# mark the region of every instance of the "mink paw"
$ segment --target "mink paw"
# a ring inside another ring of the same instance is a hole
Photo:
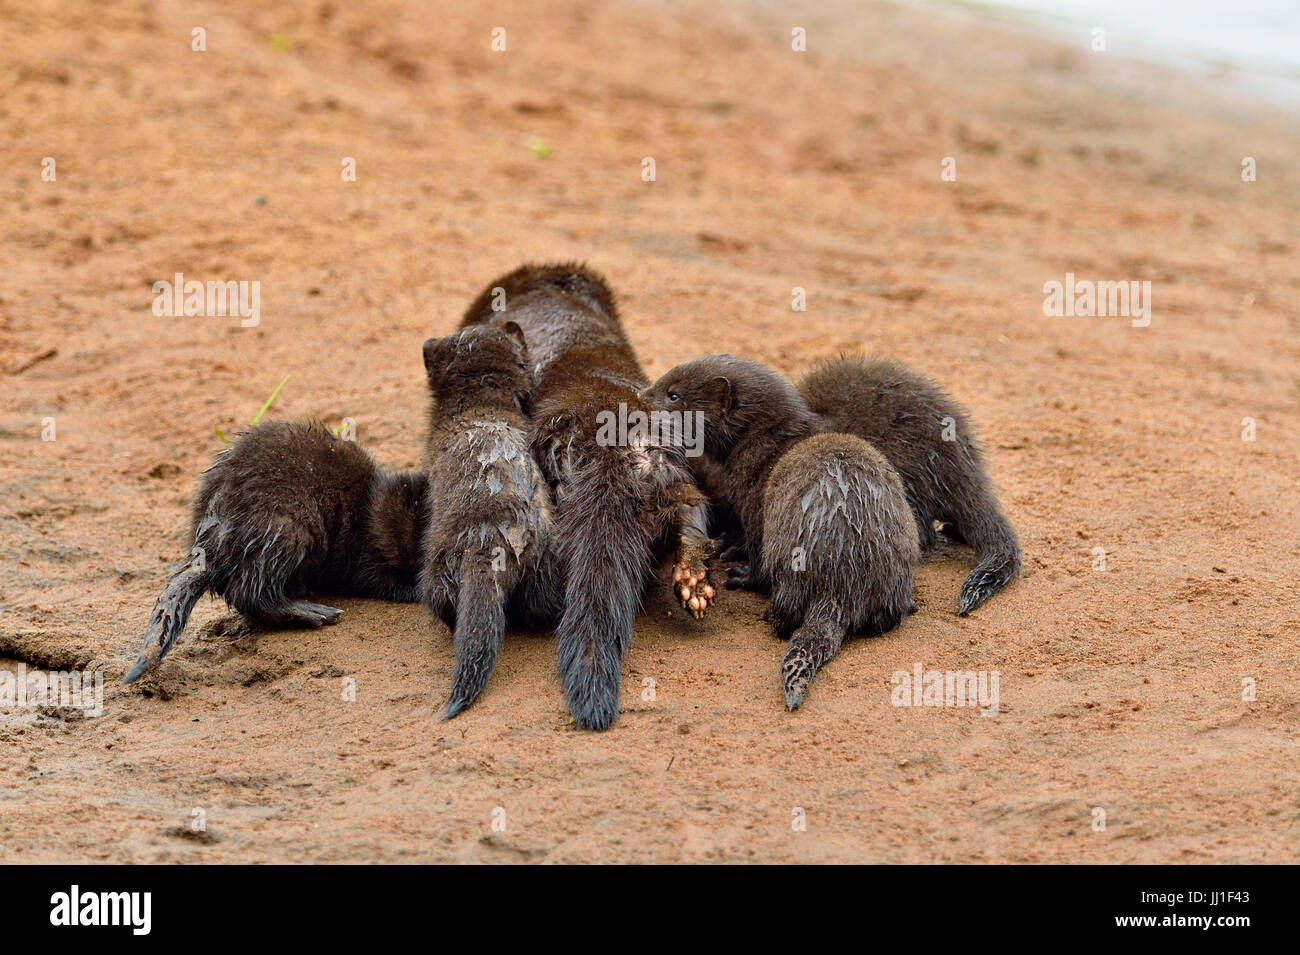
[[[726,584],[727,589],[737,589],[753,591],[763,590],[762,582],[758,578],[758,574],[753,564],[746,564],[736,567],[729,568]]]
[[[326,605],[299,600],[292,603],[290,610],[289,618],[313,628],[317,628],[337,623],[343,612],[343,610]]]
[[[749,556],[748,551],[743,540],[729,535],[723,535],[714,540],[714,548],[718,555],[718,560],[725,563],[748,560]]]
[[[708,577],[708,570],[702,562],[692,565],[690,560],[684,558],[674,565],[673,576],[673,590],[683,608],[689,611],[697,619],[702,619],[714,599],[715,590]]]

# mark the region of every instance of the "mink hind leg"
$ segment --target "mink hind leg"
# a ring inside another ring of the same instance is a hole
[[[851,633],[856,636],[872,637],[884,634],[896,628],[909,615],[916,612],[917,608],[911,596],[911,582],[909,578],[907,588],[897,593],[889,605],[870,611],[861,622],[851,628]]]
[[[236,579],[223,588],[213,587],[215,591],[225,598],[230,605],[256,627],[263,629],[303,628],[316,629],[336,624],[345,612],[340,608],[306,599],[309,588],[303,585],[302,578],[286,578],[273,571],[260,571],[254,566],[243,569]]]
[[[342,609],[310,601],[285,598],[276,602],[259,605],[256,610],[245,610],[241,611],[252,620],[263,626],[302,626],[315,629],[336,623],[343,613]]]
[[[338,608],[302,599],[308,591],[308,585],[319,572],[319,551],[309,530],[290,524],[281,527],[272,541],[264,545],[256,559],[243,561],[232,569],[214,589],[233,607],[251,621],[263,627],[299,626],[317,628],[336,623],[344,611]]]

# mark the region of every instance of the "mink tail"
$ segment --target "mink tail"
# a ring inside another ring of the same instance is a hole
[[[463,557],[457,595],[453,641],[455,661],[451,691],[443,719],[451,719],[471,705],[481,693],[496,663],[506,630],[506,603],[519,576],[519,565],[513,556],[506,557],[507,567],[494,569],[491,556],[468,551]]]
[[[981,605],[1015,578],[1022,566],[1021,550],[1016,533],[991,494],[972,508],[967,520],[957,522],[957,529],[976,553],[977,565],[964,582],[958,599],[958,613],[963,617]]]
[[[565,573],[565,603],[559,626],[558,672],[565,688],[569,708],[577,724],[584,729],[605,730],[615,721],[618,711],[622,661],[630,642],[634,617],[639,607],[644,583],[652,568],[653,531],[644,519],[644,482],[637,478],[621,448],[598,448],[595,458],[575,470],[561,507],[556,534]]]
[[[197,529],[190,557],[172,576],[163,592],[156,601],[148,626],[140,654],[122,682],[126,686],[157,666],[174,644],[184,629],[195,603],[208,588],[211,578],[206,565],[207,551],[205,547],[207,533],[216,523],[215,515],[209,511],[209,516]]]
[[[804,701],[811,682],[817,670],[836,655],[848,630],[847,622],[841,609],[833,598],[823,595],[813,600],[801,624],[791,637],[781,667],[787,706],[792,711]]]

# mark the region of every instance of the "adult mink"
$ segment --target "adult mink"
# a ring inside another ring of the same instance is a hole
[[[628,416],[649,410],[637,393],[648,383],[621,325],[612,292],[602,277],[581,265],[528,265],[490,282],[465,313],[462,326],[518,324],[529,346],[529,369],[532,377],[531,446],[553,492],[556,508],[555,542],[563,583],[563,612],[558,627],[558,669],[575,722],[582,728],[603,730],[617,718],[622,663],[631,639],[634,617],[663,545],[670,539],[677,543],[673,587],[683,607],[699,618],[715,596],[706,568],[712,552],[707,533],[707,501],[693,483],[683,448],[629,433],[626,441],[609,440],[607,422],[622,409]]]
[[[558,617],[560,596],[554,554],[549,550],[552,520],[551,493],[531,453],[526,414],[531,386],[526,343],[519,325],[507,323],[503,326],[478,326],[425,342],[423,350],[431,399],[424,466],[431,503],[421,568],[421,591],[432,612],[446,621],[453,631],[455,665],[445,718],[452,718],[476,700],[495,665],[509,617],[535,625],[551,624]]]
[[[894,628],[912,610],[913,571],[919,560],[918,536],[898,475],[876,448],[854,435],[818,433],[818,421],[789,382],[764,365],[723,354],[684,363],[665,374],[643,394],[658,411],[704,415],[704,454],[700,464],[709,471],[710,491],[739,517],[752,560],[749,567],[733,572],[733,580],[747,587],[771,588],[771,615],[781,636],[790,638],[781,668],[787,705],[792,710],[803,702],[814,674],[834,656],[848,633],[879,634]]]
[[[970,613],[1016,577],[1023,563],[1018,538],[999,503],[965,410],[928,377],[890,359],[843,358],[826,362],[808,373],[796,386],[810,409],[821,417],[823,430],[852,433],[875,445],[899,473],[914,516],[923,550],[935,541],[935,522],[940,522],[946,535],[972,546],[978,562],[961,587],[957,608],[960,616]]]
[[[141,653],[122,683],[129,684],[158,665],[182,633],[195,603],[204,592],[215,593],[255,624],[266,626],[298,625],[316,627],[337,622],[342,610],[302,599],[308,593],[325,592],[408,602],[418,599],[417,580],[422,529],[427,522],[426,481],[421,471],[386,473],[356,443],[338,438],[321,423],[267,422],[241,435],[230,447],[221,451],[203,477],[192,508],[190,555],[174,574],[153,608]]]

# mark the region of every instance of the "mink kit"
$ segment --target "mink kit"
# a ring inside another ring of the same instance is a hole
[[[423,351],[430,393],[430,410],[424,462],[430,516],[422,538],[420,592],[431,612],[452,628],[455,664],[445,716],[449,719],[473,703],[493,670],[508,620],[532,626],[552,624],[559,613],[558,582],[551,545],[553,519],[550,492],[530,453],[525,412],[531,387],[525,340],[517,324],[477,326],[425,343]]]
[[[267,422],[241,435],[231,447],[221,450],[203,477],[192,507],[189,555],[172,575],[154,607],[139,656],[123,682],[129,684],[157,666],[182,633],[195,603],[206,591],[218,595],[257,626],[319,626],[336,623],[342,610],[303,599],[307,594],[325,592],[404,602],[416,601],[422,529],[427,523],[426,479],[421,471],[391,473],[377,467],[370,455],[353,442],[337,437],[321,423]]]

